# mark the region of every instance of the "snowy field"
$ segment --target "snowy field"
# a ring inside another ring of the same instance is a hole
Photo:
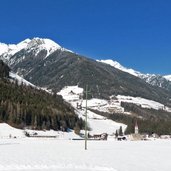
[[[170,160],[171,156],[171,141],[167,140],[141,141],[117,141],[113,140],[103,141],[88,141],[88,150],[84,150],[84,141],[65,140],[51,139],[18,138],[16,139],[0,139],[0,171],[65,171],[171,171],[171,164]]]

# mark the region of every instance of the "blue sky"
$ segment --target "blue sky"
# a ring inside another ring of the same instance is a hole
[[[0,0],[0,42],[9,43],[17,43],[27,38],[39,37],[52,39],[60,45],[78,53],[95,59],[112,59],[118,61],[123,65],[140,71],[146,73],[171,74],[171,0]]]

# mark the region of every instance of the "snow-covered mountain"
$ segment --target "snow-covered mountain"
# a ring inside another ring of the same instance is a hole
[[[16,54],[22,51],[25,53],[25,52],[30,53],[34,53],[35,56],[38,56],[42,51],[46,53],[43,54],[44,59],[45,58],[47,57],[55,51],[59,49],[63,51],[70,51],[60,46],[60,45],[49,39],[44,38],[35,38],[31,39],[26,39],[23,41],[17,44],[8,44],[0,43],[0,59],[6,60],[4,61],[9,65],[17,64],[19,62],[25,58],[25,54],[22,54],[22,56]],[[16,57],[13,57],[14,56]]]
[[[35,60],[44,60],[54,52],[58,50],[61,51],[71,52],[72,53],[73,52],[69,50],[62,47],[58,44],[51,40],[46,38],[34,38],[32,39],[26,39],[23,41],[17,44],[9,44],[9,45],[2,43],[0,43],[0,59],[1,59],[6,62],[9,66],[13,68],[14,67],[18,69],[16,70],[15,68],[15,72],[24,77],[31,72],[32,72],[32,68],[28,67],[27,69],[27,67],[30,62],[30,58],[35,58]],[[96,60],[99,62],[105,63],[110,65],[120,70],[128,73],[144,80],[148,83],[154,86],[156,86],[164,88],[168,90],[171,90],[171,75],[165,76],[158,75],[152,74],[144,74],[140,72],[133,69],[127,68],[123,66],[119,63],[115,61],[108,59],[110,60]],[[18,64],[22,62],[23,61],[24,61],[26,68],[18,66]],[[48,62],[44,62],[45,66],[50,63]]]
[[[112,59],[108,59],[106,60],[96,60],[99,62],[105,63],[110,65],[118,69],[128,73],[135,76],[140,77],[142,74],[143,76],[143,74],[139,72],[132,69],[129,69],[121,65],[119,62],[111,60]]]
[[[99,62],[105,63],[110,65],[120,70],[128,73],[135,76],[140,78],[144,80],[148,83],[154,86],[156,86],[164,88],[171,91],[171,75],[165,76],[164,76],[157,74],[158,75],[154,74],[144,74],[138,71],[128,68],[127,68],[123,66],[119,63],[116,61],[114,61],[109,59],[107,60],[96,60]]]
[[[61,46],[49,39],[34,38],[32,39],[27,39],[21,42],[16,45],[6,45],[1,43],[0,52],[0,58],[8,64],[13,72],[16,73],[35,85],[42,87],[59,91],[65,86],[79,85],[79,86],[83,87],[87,84],[89,84],[92,91],[93,97],[103,97],[107,98],[114,94],[124,94],[132,96],[138,96],[146,98],[155,100],[157,99],[161,100],[162,95],[164,97],[162,101],[166,99],[168,92],[164,92],[163,90],[157,90],[158,87],[151,87],[151,85],[147,85],[146,82],[156,86],[162,87],[168,90],[171,90],[171,82],[167,80],[163,77],[159,75],[143,74],[139,72],[132,69],[128,69],[124,67],[117,62],[111,61],[111,60],[99,62],[82,56],[71,51],[61,47]],[[114,66],[114,67],[107,66],[104,62]],[[162,93],[163,95],[159,94]]]

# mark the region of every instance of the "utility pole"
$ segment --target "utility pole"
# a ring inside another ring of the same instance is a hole
[[[86,104],[85,117],[85,150],[87,150],[87,99],[88,91],[87,93],[88,89],[88,85],[86,85]]]
[[[87,104],[88,92],[89,94],[88,89],[88,85],[86,85],[86,93],[85,91],[86,95],[86,104],[85,117],[85,150],[87,150],[87,141],[88,137],[87,132],[87,126],[88,128],[87,123]]]

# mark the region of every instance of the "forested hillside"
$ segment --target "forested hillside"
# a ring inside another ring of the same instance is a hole
[[[53,129],[57,130],[62,129],[66,131],[68,127],[72,129],[76,126],[81,128],[84,126],[84,122],[74,113],[74,109],[67,103],[63,101],[62,97],[57,95],[52,95],[42,90],[39,90],[30,86],[21,85],[20,87],[17,83],[18,82],[12,83],[7,78],[9,75],[9,67],[0,60],[0,122],[4,122],[8,123],[13,126],[22,128],[26,126],[35,129]]]

